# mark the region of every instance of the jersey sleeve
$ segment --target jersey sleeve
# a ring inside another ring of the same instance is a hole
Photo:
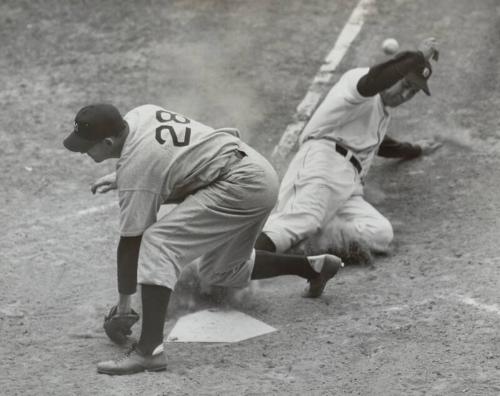
[[[367,97],[375,95],[387,89],[406,76],[410,72],[419,68],[425,66],[425,59],[423,55],[420,51],[415,52],[407,51],[400,53],[393,58],[387,61],[371,67],[368,72],[359,82],[357,88],[362,95]]]
[[[363,102],[367,100],[368,98],[362,95],[358,90],[358,84],[361,79],[369,72],[369,68],[357,68],[349,71],[345,73],[343,77],[341,82],[343,89],[344,95],[344,99],[350,104],[358,104]]]
[[[124,237],[139,236],[152,224],[156,222],[157,214],[162,202],[161,196],[155,192],[144,190],[123,190],[118,193],[119,197],[120,215],[120,235]]]

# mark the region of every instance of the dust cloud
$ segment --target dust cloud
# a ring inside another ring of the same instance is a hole
[[[248,141],[252,131],[261,120],[262,109],[258,93],[251,85],[251,81],[235,72],[231,66],[234,61],[234,52],[226,49],[220,44],[210,47],[200,44],[189,44],[181,48],[177,47],[171,48],[164,44],[156,48],[153,64],[151,66],[156,76],[167,73],[176,75],[176,84],[180,85],[182,96],[172,96],[168,86],[162,87],[156,100],[158,104],[179,112],[211,126],[216,128],[225,127],[236,127],[240,132],[243,140]],[[179,92],[179,87],[172,91]],[[149,82],[155,84],[162,84],[158,82]]]

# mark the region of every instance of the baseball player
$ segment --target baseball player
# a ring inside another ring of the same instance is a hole
[[[393,230],[389,221],[363,198],[363,181],[368,172],[374,156],[411,158],[431,152],[441,144],[432,139],[422,140],[418,144],[400,143],[385,135],[390,119],[388,109],[403,104],[421,90],[430,95],[427,81],[433,72],[429,60],[438,57],[435,38],[428,38],[419,45],[419,50],[399,53],[394,58],[370,68],[361,67],[347,71],[331,89],[315,112],[302,132],[299,141],[299,149],[290,164],[281,184],[277,206],[269,218],[256,244],[256,248],[271,251],[284,252],[299,245],[305,251],[335,251],[345,260],[349,260],[340,253],[353,243],[366,248],[370,252],[386,253],[393,238]]]
[[[97,365],[98,372],[112,375],[129,374],[144,371],[159,371],[166,369],[166,359],[163,349],[163,330],[169,298],[183,267],[197,258],[201,258],[199,266],[200,276],[207,284],[232,288],[245,287],[250,280],[286,275],[297,275],[310,281],[304,296],[316,298],[321,295],[327,283],[342,265],[341,260],[333,255],[322,255],[309,257],[275,254],[253,250],[257,237],[276,202],[278,190],[278,178],[273,168],[263,157],[239,139],[237,129],[214,129],[182,115],[155,105],[146,105],[135,108],[123,117],[113,105],[99,104],[83,107],[76,116],[73,132],[64,140],[64,146],[71,151],[88,154],[95,162],[117,158],[116,172],[93,185],[93,191],[117,187],[120,209],[120,239],[117,250],[118,304],[112,308],[105,320],[104,327],[109,337],[117,343],[124,343],[131,327],[139,318],[131,308],[131,296],[135,293],[137,283],[141,284],[142,314],[142,327],[139,342],[123,359],[102,362]],[[160,218],[156,217],[161,204],[178,202],[174,209]]]

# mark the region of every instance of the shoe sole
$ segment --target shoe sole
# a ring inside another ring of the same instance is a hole
[[[163,366],[161,367],[144,369],[144,370],[137,371],[119,372],[96,369],[99,374],[116,375],[130,375],[145,372],[157,372],[166,371],[167,367],[168,366]]]
[[[316,298],[320,297],[323,293],[327,283],[335,276],[342,266],[342,263],[335,263],[332,265],[324,265],[320,273],[320,277],[325,280],[320,290],[311,295],[310,287],[302,297],[309,298]]]

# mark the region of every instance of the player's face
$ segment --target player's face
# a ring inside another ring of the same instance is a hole
[[[392,107],[396,107],[404,103],[412,98],[420,89],[403,78],[394,85],[381,93],[382,100],[385,106]]]
[[[99,163],[107,159],[111,158],[111,147],[112,147],[106,139],[96,144],[89,149],[86,154],[92,158],[96,163]]]

